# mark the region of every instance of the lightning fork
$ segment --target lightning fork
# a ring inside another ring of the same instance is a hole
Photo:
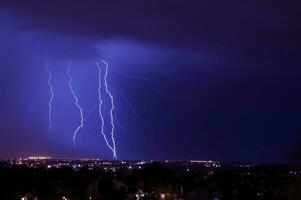
[[[126,95],[119,91],[120,92],[118,92],[120,96],[124,99],[125,103],[127,104],[129,108],[135,116],[138,122],[142,123],[140,124],[144,124],[146,123],[142,120],[140,116],[137,112],[134,107],[129,100]]]
[[[79,100],[75,93],[72,85],[72,81],[73,81],[72,77],[70,73],[71,69],[71,63],[70,61],[66,72],[66,73],[69,79],[69,87],[73,97],[75,101],[75,103],[78,108],[80,113],[80,117],[81,119],[80,124],[76,129],[73,134],[73,144],[75,148],[76,143],[76,139],[78,132],[82,127],[83,129],[84,124],[83,111],[82,107],[79,104]]]
[[[136,75],[130,75],[115,69],[110,69],[111,72],[118,74],[118,75],[123,77],[127,79],[135,79],[143,81],[149,85],[156,93],[160,94],[160,91],[151,80],[145,77]]]
[[[101,68],[97,61],[96,63],[98,70],[98,90],[99,106],[99,115],[101,119],[101,132],[103,136],[106,143],[106,144],[112,152],[113,154],[113,159],[117,159],[115,148],[115,142],[113,142],[113,147],[110,145],[104,132],[104,118],[102,114],[102,110],[103,102],[101,92]],[[112,141],[114,141],[114,137],[112,137]],[[112,127],[114,127],[113,125]],[[114,129],[113,130],[114,132]]]
[[[113,159],[117,159],[116,147],[115,143],[114,132],[115,128],[114,119],[114,111],[115,107],[114,104],[114,100],[113,96],[110,91],[108,87],[107,80],[108,73],[108,69],[109,65],[108,64],[105,60],[101,59],[100,59],[105,65],[105,71],[104,80],[105,90],[108,95],[109,95],[110,99],[111,106],[110,113],[111,132],[111,137],[113,145],[114,152],[114,156]]]
[[[48,61],[47,59],[45,66],[46,70],[48,74],[48,83],[50,94],[51,95],[48,103],[49,110],[48,114],[49,122],[49,130],[51,130],[52,126],[52,104],[54,97],[54,95],[52,83],[52,75],[49,69],[48,62]]]

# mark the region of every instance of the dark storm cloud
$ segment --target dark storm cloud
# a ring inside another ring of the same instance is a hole
[[[69,0],[57,1],[43,1],[31,0],[27,1],[17,0],[2,1],[2,7],[19,16],[17,26],[22,29],[26,29],[53,32],[67,37],[80,37],[93,41],[115,38],[131,39],[163,45],[171,48],[175,47],[184,51],[188,49],[205,52],[218,60],[229,62],[242,63],[251,59],[263,61],[274,58],[276,53],[281,57],[283,53],[295,56],[300,53],[301,40],[299,36],[301,32],[301,26],[298,20],[301,18],[297,3],[293,1],[200,1],[196,0],[182,1],[140,1],[136,0],[128,1],[73,1]],[[81,48],[72,48],[72,39],[67,46],[68,51]],[[91,55],[93,48],[81,52]],[[59,46],[61,40],[57,41]]]
[[[21,23],[25,28],[38,29],[44,29],[50,31],[95,38],[106,37],[128,37],[137,38],[175,45],[182,45],[192,47],[206,47],[214,45],[218,46],[231,43],[240,44],[252,43],[253,40],[259,40],[263,41],[267,40],[289,42],[288,36],[296,36],[300,31],[300,25],[299,21],[300,13],[297,5],[290,1],[199,1],[195,0],[183,1],[140,1],[136,0],[128,1],[73,1],[69,0],[57,1],[43,1],[31,0],[27,1],[17,0],[2,1],[2,7],[13,11],[23,17]]]

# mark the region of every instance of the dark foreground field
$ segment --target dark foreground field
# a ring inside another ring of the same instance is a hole
[[[256,166],[245,168],[226,168],[217,170],[192,168],[181,168],[171,167],[162,163],[154,162],[138,169],[126,167],[115,170],[110,170],[99,168],[93,168],[83,167],[75,169],[71,167],[53,168],[42,167],[32,168],[23,165],[19,166],[9,166],[4,163],[0,166],[1,200],[19,199],[24,200],[36,199],[43,200],[54,200],[59,199],[64,200],[68,199],[73,200],[96,199],[108,200],[137,199],[160,199],[217,200],[301,200],[301,167],[297,165],[285,165]]]

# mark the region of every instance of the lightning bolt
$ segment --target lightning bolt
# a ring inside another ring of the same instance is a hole
[[[113,145],[114,153],[114,159],[117,159],[116,148],[114,134],[115,127],[114,120],[114,115],[113,113],[115,108],[114,103],[114,99],[108,87],[107,80],[108,73],[108,69],[109,65],[108,64],[105,60],[101,59],[100,59],[105,65],[105,69],[104,82],[106,93],[109,95],[111,104],[110,114],[111,130],[111,137]]]
[[[50,96],[51,94],[48,104],[49,110],[48,114],[49,122],[49,130],[51,130],[52,126],[52,104],[54,96],[53,88],[52,83],[52,75],[49,69],[48,62],[47,60],[45,66],[45,67],[48,74],[48,81]]]
[[[142,124],[146,124],[145,123],[141,118],[139,114],[137,112],[134,107],[130,102],[126,95],[119,91],[120,92],[118,92],[121,97],[125,100],[125,102],[128,106],[132,112],[135,116],[137,120],[138,121]]]
[[[160,94],[160,91],[151,80],[145,77],[136,75],[130,75],[123,72],[119,71],[115,69],[111,69],[109,70],[127,79],[135,79],[143,81],[149,85],[156,93]]]
[[[99,114],[101,118],[102,124],[101,131],[107,145],[111,150],[113,153],[113,159],[117,159],[117,154],[115,142],[114,133],[115,129],[114,118],[114,110],[115,108],[113,95],[111,93],[108,87],[107,77],[108,75],[108,69],[109,65],[108,64],[105,60],[101,59],[98,59],[105,65],[104,84],[104,89],[107,94],[110,98],[110,102],[111,106],[109,113],[110,113],[110,120],[111,128],[110,135],[111,133],[112,147],[108,142],[108,141],[104,133],[104,119],[102,115],[102,110],[101,110],[103,102],[101,96],[101,69],[99,64],[97,62],[96,64],[98,68],[98,76],[99,80],[98,84],[99,84],[98,90],[99,98]]]
[[[79,110],[80,114],[80,120],[81,118],[80,124],[76,129],[74,132],[73,137],[73,143],[75,148],[76,143],[76,139],[78,132],[82,127],[83,129],[84,124],[83,111],[82,107],[79,104],[79,100],[74,91],[72,84],[72,80],[73,80],[70,73],[71,69],[70,66],[71,68],[71,63],[70,61],[66,72],[66,73],[69,79],[69,87],[73,97],[75,101],[75,103]]]
[[[88,120],[92,114],[96,109],[97,108],[99,107],[99,103],[97,103],[88,113],[85,118],[84,123],[85,124]],[[118,119],[117,115],[115,115],[115,119],[116,125],[117,127],[124,131],[126,128],[121,124],[119,119]],[[104,104],[104,108],[106,109],[107,108]]]

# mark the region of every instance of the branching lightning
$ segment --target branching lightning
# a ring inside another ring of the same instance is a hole
[[[101,69],[98,63],[96,61],[96,64],[98,68],[98,88],[99,110],[99,114],[101,121],[101,132],[105,140],[106,144],[111,150],[113,153],[114,155],[114,150],[109,143],[104,132],[104,118],[102,114],[102,110],[103,102],[101,92]]]
[[[101,134],[102,134],[106,144],[113,154],[113,159],[117,159],[117,153],[115,139],[115,129],[120,126],[117,116],[115,116],[115,105],[114,96],[110,89],[108,80],[109,72],[115,72],[124,77],[130,79],[134,78],[139,79],[148,83],[149,85],[154,86],[151,81],[143,77],[135,76],[131,76],[115,70],[110,69],[109,65],[104,59],[100,59],[96,63],[98,70],[98,104],[90,111],[85,120],[83,114],[83,109],[79,102],[79,99],[74,90],[73,85],[73,81],[71,73],[71,62],[69,62],[66,72],[68,79],[68,85],[73,97],[75,104],[79,111],[80,117],[80,123],[74,131],[73,134],[73,142],[74,148],[76,145],[76,141],[78,133],[81,129],[85,131],[84,125],[94,109],[98,108],[99,115],[101,122]],[[51,131],[52,125],[52,103],[55,95],[54,94],[52,82],[53,81],[51,72],[49,69],[48,62],[47,60],[45,67],[49,76],[48,80],[49,90],[51,95],[48,103],[49,109],[49,127]],[[141,119],[139,114],[138,114],[129,100],[122,92],[118,92],[135,116],[139,122],[144,123]],[[104,110],[108,118],[104,117]],[[107,129],[106,123],[110,124]],[[125,127],[120,127],[123,129]]]
[[[125,78],[130,79],[135,79],[143,81],[152,87],[152,88],[155,92],[159,94],[160,92],[159,90],[151,80],[145,77],[136,75],[130,75],[123,72],[119,71],[115,69],[111,69],[109,70]]]
[[[52,104],[54,96],[53,88],[52,83],[52,75],[49,69],[48,65],[48,61],[46,61],[46,63],[45,67],[47,71],[49,78],[48,77],[48,82],[50,94],[51,95],[48,103],[49,110],[48,114],[49,122],[49,128],[51,131],[52,125]]]
[[[75,147],[76,144],[76,139],[78,132],[82,127],[83,129],[84,124],[83,111],[82,107],[79,104],[79,100],[74,91],[72,84],[72,77],[70,73],[71,69],[70,66],[71,68],[71,63],[70,61],[66,72],[66,73],[69,79],[69,87],[73,97],[75,101],[75,103],[79,110],[80,114],[80,120],[81,118],[80,124],[76,129],[74,132],[73,137],[73,143]]]
[[[115,107],[114,102],[114,98],[112,94],[109,89],[108,84],[108,80],[107,82],[109,64],[104,60],[103,59],[99,59],[103,64],[104,62],[105,67],[104,80],[104,89],[106,93],[110,98],[110,102],[111,106],[110,111],[110,115],[111,133],[111,137],[113,146],[108,145],[112,151],[113,153],[113,159],[117,159],[117,154],[115,140],[114,133],[115,129],[114,118],[114,111]],[[99,71],[99,75],[100,75],[101,71],[99,64],[97,62],[97,66]],[[100,80],[100,76],[99,76],[99,80]],[[101,111],[100,114],[101,115],[102,115]],[[100,91],[100,87],[99,90],[97,91]],[[108,144],[107,140],[106,143]],[[99,83],[100,86],[100,81]],[[101,108],[101,103],[100,106]],[[101,95],[100,98],[101,99]],[[101,102],[103,101],[99,101]],[[103,129],[102,130],[103,132]]]
[[[100,59],[105,65],[105,71],[104,80],[105,90],[108,95],[109,95],[111,104],[110,115],[111,131],[111,137],[113,145],[114,153],[113,159],[117,159],[116,148],[114,134],[115,127],[114,120],[114,110],[115,108],[114,103],[114,99],[108,87],[107,80],[108,72],[108,68],[109,66],[107,62],[102,59]]]
[[[99,103],[97,103],[88,113],[85,118],[84,123],[88,121],[88,120],[92,114],[96,109],[97,108],[99,107]],[[117,115],[115,115],[115,119],[114,117],[116,123],[115,125],[122,130],[125,131],[126,129],[120,122],[120,120],[119,120]],[[104,108],[107,109],[107,108],[104,104]]]
[[[125,102],[128,106],[132,112],[135,116],[137,120],[138,121],[142,124],[146,124],[145,123],[141,118],[139,114],[137,112],[134,107],[130,102],[126,95],[125,95],[121,92],[119,90],[118,94],[119,93],[122,98],[123,96],[123,98]]]

